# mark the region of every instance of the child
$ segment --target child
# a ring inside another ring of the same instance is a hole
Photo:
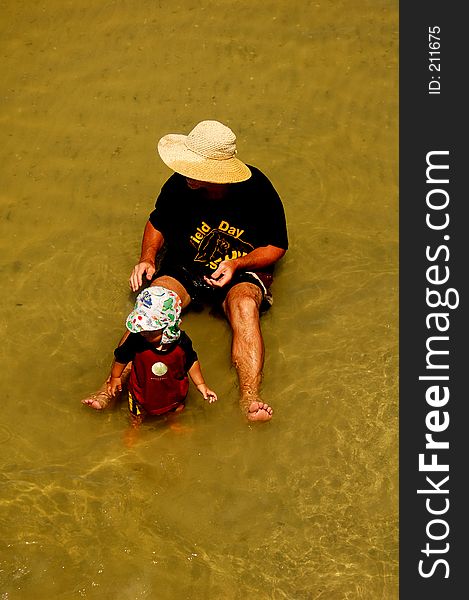
[[[114,350],[115,358],[107,385],[107,391],[113,397],[122,390],[121,375],[128,363],[133,362],[129,380],[129,407],[133,424],[138,426],[147,415],[160,415],[171,411],[178,412],[183,410],[189,386],[188,373],[203,398],[210,403],[217,401],[217,395],[205,384],[198,359],[188,335],[179,329],[181,308],[181,301],[176,293],[159,286],[154,286],[146,289],[137,296],[134,309],[127,318],[126,323],[127,328],[131,333],[123,343]]]

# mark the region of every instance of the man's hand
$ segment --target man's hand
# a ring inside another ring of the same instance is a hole
[[[155,273],[155,266],[154,262],[148,261],[142,261],[136,265],[133,269],[129,279],[129,284],[132,290],[132,291],[136,292],[142,285],[143,280],[143,276],[146,275],[146,278],[150,281]]]
[[[212,287],[222,287],[230,282],[233,276],[237,269],[237,265],[236,260],[227,260],[221,262],[218,267],[210,277],[204,277],[205,281]]]

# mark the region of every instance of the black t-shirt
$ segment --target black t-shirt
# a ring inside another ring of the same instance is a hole
[[[201,189],[192,190],[188,187],[184,176],[174,173],[163,186],[150,217],[150,222],[164,236],[166,251],[164,261],[165,266],[184,267],[195,273],[211,274],[221,261],[240,257],[259,247],[271,245],[287,250],[288,240],[284,210],[278,194],[267,177],[256,168],[249,166],[253,175],[245,182],[230,184],[226,195],[221,199],[209,199]],[[272,268],[263,270],[272,271]]]
[[[138,333],[131,333],[127,338],[124,343],[115,349],[114,354],[116,361],[121,364],[126,364],[134,360],[136,353],[151,349],[157,353],[163,355],[169,353],[174,347],[174,343],[162,350],[156,350],[154,345],[150,344],[143,336]],[[181,346],[185,353],[185,366],[187,372],[198,359],[197,355],[193,347],[191,339],[185,332],[181,330],[181,334],[179,338],[175,343]]]

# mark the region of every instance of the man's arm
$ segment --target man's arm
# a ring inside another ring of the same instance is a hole
[[[205,277],[206,282],[213,287],[222,287],[231,281],[234,274],[237,270],[260,270],[269,266],[275,263],[284,256],[286,250],[272,245],[257,248],[244,256],[236,259],[222,261],[214,272],[210,278]]]
[[[134,293],[142,286],[143,276],[146,275],[147,280],[151,280],[155,272],[155,257],[163,245],[164,241],[163,235],[148,221],[145,227],[142,242],[141,254],[139,262],[133,269],[129,279],[129,284]]]

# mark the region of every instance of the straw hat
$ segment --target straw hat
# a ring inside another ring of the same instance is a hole
[[[243,162],[236,158],[236,137],[232,130],[218,121],[206,120],[197,124],[188,135],[174,134],[168,134],[161,138],[158,144],[158,152],[164,163],[176,172],[195,180],[220,184],[241,182],[250,178],[251,172]]]

